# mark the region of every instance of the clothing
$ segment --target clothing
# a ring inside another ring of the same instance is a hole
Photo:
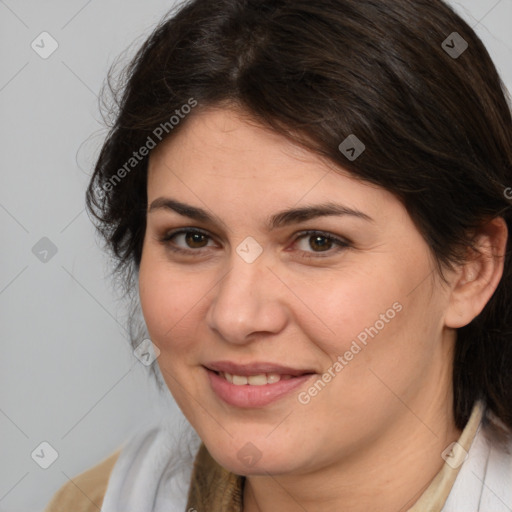
[[[186,453],[185,448],[188,443],[179,443],[168,423],[160,422],[151,428],[140,431],[120,449],[96,467],[83,473],[61,488],[44,512],[97,512],[100,505],[102,512],[178,512],[191,510],[213,512],[242,512],[242,502],[244,478],[229,472],[216,463],[202,443],[196,439],[197,451]],[[484,415],[484,405],[479,401],[474,407],[471,416],[458,441],[460,453],[468,452],[466,460],[459,466],[459,461],[447,457],[446,462],[425,491],[409,512],[510,512],[512,508],[512,439],[505,447],[499,447],[490,437],[490,423]],[[104,500],[100,502],[99,495],[104,492]]]
[[[117,450],[94,467],[74,477],[59,489],[45,508],[44,512],[99,512],[106,492],[110,474],[119,457],[121,450]]]

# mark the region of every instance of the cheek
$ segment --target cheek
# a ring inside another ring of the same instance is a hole
[[[378,279],[376,276],[363,271],[331,275],[321,281],[316,280],[313,282],[303,281],[296,290],[297,296],[307,298],[304,302],[310,307],[311,312],[299,322],[310,340],[316,340],[325,345],[325,352],[338,355],[349,349],[352,341],[358,339],[363,342],[369,337],[368,331],[375,332],[375,323],[378,331],[390,330],[389,325],[401,323],[400,312],[404,298],[400,279]],[[387,273],[382,272],[381,276]]]
[[[169,288],[157,266],[141,263],[139,275],[139,293],[142,310],[147,327],[152,337],[153,341],[159,342],[165,337],[167,332],[172,326],[172,319],[177,317],[179,312],[169,292]]]
[[[147,327],[152,339],[158,346],[165,345],[168,339],[172,339],[173,326],[178,325],[178,321],[186,307],[188,288],[183,286],[173,278],[165,263],[159,260],[150,249],[144,249],[139,272],[139,294],[142,310]]]
[[[204,318],[204,305],[207,299],[206,294],[211,287],[210,283],[211,279],[208,275],[199,275],[176,268],[149,249],[143,255],[139,272],[139,293],[142,311],[151,339],[160,349],[163,353],[169,350],[177,351],[193,347],[197,332],[200,326],[199,318]]]
[[[389,258],[386,263],[359,271],[330,276],[323,282],[303,282],[296,290],[299,297],[307,297],[312,311],[298,321],[307,339],[314,343],[320,351],[329,356],[325,370],[331,369],[337,375],[345,375],[336,381],[348,387],[368,386],[368,382],[376,380],[369,369],[374,369],[376,373],[384,375],[390,382],[406,380],[423,364],[428,364],[432,346],[438,334],[440,313],[431,305],[429,279],[412,291],[422,279],[429,266],[427,259],[417,258],[415,265],[397,262],[397,258]],[[339,360],[341,355],[343,369],[338,365],[334,370],[331,365]],[[404,364],[397,366],[397,358]]]

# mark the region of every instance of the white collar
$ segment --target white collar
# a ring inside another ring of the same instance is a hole
[[[508,452],[490,439],[490,429],[481,422],[478,429],[466,459],[462,465],[446,502],[441,512],[512,512],[512,439],[508,444]]]

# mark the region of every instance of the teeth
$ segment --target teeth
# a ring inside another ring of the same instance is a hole
[[[267,382],[270,383],[274,383],[279,381],[280,379],[281,381],[281,377],[279,374],[273,373],[271,373],[267,375]]]
[[[261,374],[257,375],[247,377],[248,383],[248,384],[253,385],[259,386],[268,384],[267,383],[267,378],[265,374]]]
[[[236,385],[250,385],[259,386],[276,383],[282,380],[287,380],[293,377],[290,375],[283,375],[275,373],[261,374],[254,375],[248,376],[243,376],[230,374],[226,372],[221,372],[220,375],[227,380],[227,381]]]
[[[244,385],[248,383],[248,380],[246,376],[242,376],[234,375],[232,377],[232,383],[236,385]]]

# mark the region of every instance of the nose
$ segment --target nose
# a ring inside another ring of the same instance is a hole
[[[206,319],[208,326],[227,342],[234,344],[247,344],[260,334],[276,334],[282,331],[285,327],[289,317],[284,300],[284,293],[282,289],[282,284],[268,267],[263,257],[258,258],[255,262],[248,263],[234,253],[230,270],[212,291],[213,296],[207,312]]]

